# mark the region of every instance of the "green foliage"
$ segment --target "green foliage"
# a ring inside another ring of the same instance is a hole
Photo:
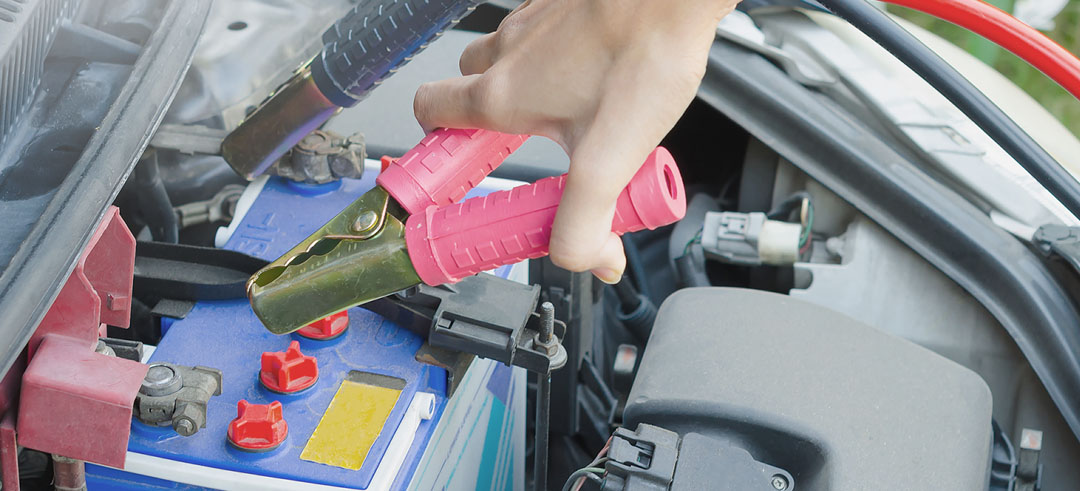
[[[1034,68],[1016,56],[986,40],[964,29],[921,13],[889,5],[889,11],[928,30],[961,47],[999,71],[1028,93],[1064,124],[1074,134],[1080,137],[1080,102],[1065,90]],[[1054,30],[1046,34],[1071,52],[1080,54],[1080,0],[1071,0],[1064,10],[1056,17]],[[1013,0],[991,0],[990,2],[1007,11],[1011,10]]]

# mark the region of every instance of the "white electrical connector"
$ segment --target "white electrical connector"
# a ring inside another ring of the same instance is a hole
[[[764,264],[775,265],[789,265],[798,261],[800,254],[800,240],[802,233],[801,224],[770,220],[765,213],[710,212],[706,214],[701,237],[701,244],[706,256],[728,263],[753,266]]]

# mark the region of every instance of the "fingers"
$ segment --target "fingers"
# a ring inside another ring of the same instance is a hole
[[[462,75],[472,75],[479,74],[484,72],[493,65],[495,58],[497,33],[489,33],[480,37],[468,44],[463,52],[459,61],[459,68]]]
[[[480,91],[480,75],[470,75],[461,77],[423,84],[417,90],[414,100],[414,116],[427,133],[439,127],[450,128],[484,128],[485,118],[480,110],[483,103]]]
[[[638,134],[633,125],[618,122],[625,116],[619,111],[602,112],[585,136],[577,143],[571,159],[569,175],[553,226],[550,248],[551,260],[558,266],[574,271],[590,270],[603,281],[610,283],[618,281],[625,267],[625,258],[620,240],[611,230],[617,198],[655,145],[647,136]]]
[[[499,45],[508,43],[514,45],[518,34],[523,28],[530,13],[534,13],[541,7],[533,3],[533,0],[526,0],[504,18],[495,32],[484,34],[467,45],[459,61],[459,69],[462,75],[473,75],[483,73],[489,69],[496,61],[499,55]]]

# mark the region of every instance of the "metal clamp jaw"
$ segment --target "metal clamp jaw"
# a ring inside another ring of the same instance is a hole
[[[463,352],[495,360],[542,374],[562,367],[567,361],[566,351],[555,335],[546,343],[540,342],[541,316],[536,312],[541,289],[535,285],[525,285],[484,273],[462,279],[457,283],[434,287],[422,284],[399,293],[366,304],[365,308],[426,337],[431,346]],[[560,321],[553,321],[565,332],[565,325]]]
[[[412,265],[405,245],[405,212],[399,209],[383,188],[377,186],[366,193],[323,226],[280,258],[267,265],[250,278],[246,287],[253,309],[268,330],[276,334],[286,334],[326,316],[421,282]]]

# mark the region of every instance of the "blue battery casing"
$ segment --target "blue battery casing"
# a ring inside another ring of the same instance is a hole
[[[280,336],[269,333],[253,313],[246,299],[198,302],[185,318],[163,324],[163,337],[150,359],[186,366],[207,366],[222,370],[222,395],[212,397],[208,405],[206,426],[190,437],[181,437],[169,427],[153,427],[133,420],[129,452],[221,469],[305,482],[360,489],[367,488],[386,448],[415,394],[419,391],[435,394],[436,406],[434,417],[421,423],[393,487],[402,488],[408,483],[446,404],[446,371],[414,360],[423,338],[359,307],[349,310],[350,325],[343,335],[328,341],[311,340],[295,334]],[[314,231],[375,184],[372,172],[366,178],[319,186],[298,185],[270,177],[224,247],[269,260],[277,258]],[[299,456],[341,383],[352,370],[392,376],[406,381],[406,385],[359,470],[353,470],[302,460]],[[283,445],[267,453],[250,453],[232,447],[225,438],[227,425],[236,415],[236,404],[242,399],[260,405],[280,400],[290,432]],[[318,358],[319,380],[313,387],[292,395],[277,394],[263,387],[258,380],[261,353],[271,351],[284,351],[293,340],[299,340],[302,353]],[[135,487],[155,486],[159,479],[138,480],[141,476],[91,465],[87,469],[89,482],[116,489],[136,481]],[[495,274],[506,277],[511,267],[500,268]],[[485,190],[475,190],[470,195],[485,194]]]

